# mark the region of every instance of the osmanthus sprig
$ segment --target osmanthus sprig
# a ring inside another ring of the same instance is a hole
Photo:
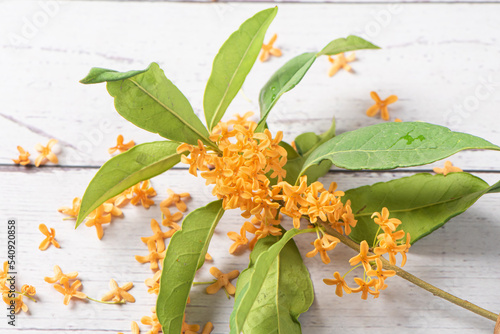
[[[222,46],[215,58],[204,96],[203,105],[206,127],[194,112],[189,102],[155,62],[146,69],[122,72],[94,67],[81,82],[86,84],[105,83],[118,112],[133,124],[168,139],[134,146],[106,162],[91,181],[82,199],[76,222],[77,226],[92,212],[111,199],[138,184],[163,173],[181,162],[189,165],[189,173],[203,177],[212,187],[216,200],[189,213],[179,226],[181,216],[172,214],[165,205],[161,205],[165,225],[175,229],[164,254],[161,272],[147,282],[151,292],[158,293],[156,312],[147,320],[158,332],[160,325],[164,333],[179,333],[187,329],[183,319],[196,271],[204,264],[208,247],[218,223],[226,210],[239,209],[246,220],[228,235],[234,242],[230,249],[231,254],[244,246],[252,249],[249,266],[237,278],[234,308],[230,319],[231,333],[301,332],[298,316],[311,306],[314,294],[311,277],[292,238],[304,233],[318,233],[308,256],[320,255],[325,263],[329,261],[328,252],[341,242],[359,253],[351,259],[354,268],[363,267],[365,279],[355,278],[358,287],[350,287],[338,272],[327,283],[337,285],[337,292],[361,292],[362,299],[371,294],[376,297],[386,286],[386,279],[396,274],[440,296],[494,321],[499,316],[429,285],[396,266],[396,255],[400,253],[406,263],[406,253],[411,245],[465,210],[484,194],[500,191],[500,183],[490,186],[480,179],[465,172],[436,175],[424,173],[345,191],[336,190],[336,183],[326,186],[316,180],[328,172],[331,165],[352,170],[381,170],[429,164],[466,149],[500,150],[498,146],[478,137],[453,131],[441,126],[422,122],[399,122],[383,123],[335,135],[335,121],[329,130],[321,134],[306,132],[296,137],[292,145],[285,143],[281,132],[273,134],[267,127],[267,118],[280,97],[298,84],[318,57],[336,55],[354,50],[379,48],[364,39],[354,36],[333,40],[318,52],[307,52],[292,58],[276,71],[264,85],[259,95],[260,119],[256,122],[249,121],[249,113],[227,122],[221,122],[227,108],[238,92],[259,55],[267,29],[277,13],[277,8],[270,8],[256,14],[241,25]],[[290,216],[294,227],[285,231],[282,216]],[[147,189],[141,189],[145,195],[143,204],[148,202]],[[156,239],[146,240],[152,250]],[[307,229],[301,224],[303,218],[309,221]],[[250,241],[247,233],[255,235]]]

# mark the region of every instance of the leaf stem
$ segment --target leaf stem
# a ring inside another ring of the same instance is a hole
[[[442,298],[459,306],[495,322],[499,316],[499,315],[478,306],[470,302],[457,297],[428,283],[404,270],[397,266],[392,265],[385,259],[381,257],[384,268],[395,271],[397,275],[422,288],[430,292],[434,295]],[[328,233],[338,238],[343,243],[349,247],[359,252],[360,248],[359,244],[339,233],[325,224],[325,228]],[[369,255],[373,255],[370,252]]]
[[[124,302],[123,300],[118,302],[112,301],[104,301],[95,299],[88,296],[86,298],[92,301],[104,304],[125,304],[125,300]]]

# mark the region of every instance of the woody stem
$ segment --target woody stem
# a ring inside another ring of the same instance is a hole
[[[472,303],[457,297],[430,284],[404,270],[399,267],[392,265],[382,257],[381,258],[384,268],[395,271],[397,275],[422,288],[430,292],[434,295],[442,298],[461,307],[493,321],[497,321],[499,315],[478,306]],[[344,236],[325,224],[326,231],[337,238],[343,243],[359,253],[360,249],[359,244]],[[369,253],[367,255],[373,255],[375,254]]]

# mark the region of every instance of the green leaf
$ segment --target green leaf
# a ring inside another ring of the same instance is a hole
[[[156,312],[159,320],[162,325],[163,333],[180,333],[182,327],[183,317],[187,301],[193,282],[196,271],[203,265],[208,247],[216,227],[224,212],[221,199],[210,203],[204,207],[198,208],[187,215],[182,224],[182,229],[174,234],[169,243],[163,263],[162,270],[162,275],[160,281],[160,289],[156,306]]]
[[[134,70],[126,72],[120,72],[113,70],[101,68],[92,68],[88,74],[84,79],[80,80],[80,83],[87,84],[91,84],[113,81],[124,80],[142,73],[148,71],[151,66],[151,64],[147,69],[143,70]]]
[[[215,147],[215,144],[208,139],[209,133],[200,120],[195,114],[189,102],[176,86],[164,75],[158,64],[152,63],[147,70],[132,76],[129,71],[125,73],[111,72],[100,72],[100,80],[107,81],[107,90],[115,100],[115,108],[123,117],[137,126],[166,138],[195,145],[199,139],[209,146]],[[98,79],[93,82],[100,82]]]
[[[252,271],[247,278],[243,277],[243,282],[244,286],[236,296],[233,310],[230,321],[231,325],[231,333],[241,333],[247,325],[251,328],[255,326],[257,307],[260,305],[264,306],[267,297],[263,295],[269,291],[269,283],[267,283],[268,278],[276,278],[277,273],[273,272],[280,263],[275,264],[278,256],[287,243],[295,236],[302,233],[309,233],[314,231],[314,229],[299,230],[297,229],[291,229],[282,236],[282,238],[260,254],[252,267]],[[297,308],[290,308],[290,317],[287,321],[287,327],[281,328],[273,328],[273,331],[263,331],[260,333],[269,333],[294,328],[291,324],[297,318],[300,313],[305,312],[312,302],[308,296],[310,291],[302,295],[298,295],[298,299],[292,302],[297,304]],[[300,279],[294,282],[288,281],[288,289],[296,283],[307,290],[311,290],[308,285],[310,281]],[[272,296],[276,297],[281,295],[280,291],[274,291]],[[284,298],[293,298],[297,291],[288,296],[281,296]],[[266,319],[267,324],[276,323],[275,321]],[[272,308],[278,306],[274,300],[275,306],[269,305],[268,311]],[[282,298],[279,302],[285,302]],[[292,258],[290,261],[297,261]],[[289,333],[286,330],[282,333]],[[287,251],[287,255],[292,254]],[[290,277],[284,279],[293,279]],[[249,281],[245,284],[245,280]],[[302,302],[298,301],[302,298]]]
[[[282,95],[295,87],[302,79],[316,59],[316,53],[305,53],[291,59],[275,72],[261,90],[259,100],[261,118],[255,131],[258,132],[264,129],[268,114],[278,100]]]
[[[313,288],[309,273],[303,262],[299,251],[294,241],[290,240],[284,247],[272,264],[266,278],[260,294],[254,304],[243,327],[243,333],[248,334],[267,333],[281,333],[286,334],[301,333],[301,328],[298,318],[300,314],[306,312],[313,302],[314,296]],[[255,262],[260,254],[266,251],[280,239],[275,236],[269,236],[258,241],[250,256],[250,266],[240,274],[237,283],[236,298],[239,298],[241,291],[250,281],[255,270]]]
[[[312,52],[302,54],[293,58],[284,65],[276,72],[272,76],[262,89],[260,93],[259,100],[261,118],[255,132],[263,131],[266,125],[266,121],[270,111],[282,95],[295,87],[302,79],[317,58],[322,55],[332,55],[344,52],[362,49],[379,49],[379,47],[359,37],[351,35],[346,38],[341,38],[331,41],[321,52],[317,53]]]
[[[358,223],[352,230],[350,237],[358,243],[365,239],[371,246],[378,228],[371,218],[372,212],[381,212],[383,207],[387,207],[391,218],[398,218],[403,222],[399,227],[410,234],[413,243],[445,224],[449,219],[462,213],[487,192],[500,192],[500,181],[491,187],[481,179],[470,174],[461,172],[462,173],[451,173],[446,176],[423,173],[386,182],[377,183],[373,185],[360,187],[346,191],[342,201],[351,200],[351,206]]]
[[[357,36],[351,35],[346,38],[341,38],[334,40],[327,45],[322,51],[318,53],[318,56],[323,55],[334,55],[345,52],[363,49],[379,49],[381,48]]]
[[[242,86],[245,79],[252,67],[260,52],[266,32],[277,13],[277,6],[260,12],[243,23],[238,30],[234,32],[222,46],[213,63],[212,72],[207,84],[204,96],[204,108],[207,125],[210,130],[220,121],[229,105]]]
[[[295,149],[285,142],[281,142],[280,145],[284,147],[287,151],[287,162],[283,168],[287,171],[286,177],[283,179],[287,182],[291,184],[295,184],[299,178],[300,173],[305,160],[302,156],[299,155]],[[311,166],[305,173],[308,178],[307,180],[309,184],[316,181],[327,173],[332,165],[330,161],[327,160],[322,162],[318,165]],[[272,179],[272,184],[276,184],[274,183]]]
[[[89,184],[84,194],[76,223],[76,228],[83,220],[87,215],[107,200],[117,195],[141,181],[149,179],[162,173],[176,165],[180,160],[181,154],[175,152],[180,143],[167,141],[160,141],[137,145],[126,151],[108,160],[98,171]]]
[[[336,128],[336,123],[334,118],[333,120],[330,129],[320,135],[313,132],[307,132],[300,135],[296,137],[295,142],[297,149],[300,154],[306,158],[313,151],[322,144],[335,136]]]
[[[390,122],[366,127],[339,135],[327,141],[310,154],[306,161],[302,170],[302,174],[310,167],[324,160],[328,159],[335,165],[339,167],[353,170],[370,169],[375,170],[414,166],[426,164],[439,160],[465,149],[483,149],[500,150],[499,147],[479,137],[459,132],[453,132],[445,127],[422,122],[406,122],[402,123]]]

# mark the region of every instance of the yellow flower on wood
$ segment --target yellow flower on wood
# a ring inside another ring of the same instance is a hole
[[[372,91],[370,94],[372,98],[375,102],[375,104],[369,108],[366,112],[366,116],[372,117],[376,115],[380,110],[381,112],[381,116],[383,120],[389,120],[389,115],[387,107],[388,105],[393,103],[397,101],[398,97],[396,95],[392,95],[387,98],[388,99],[382,100],[381,100],[379,96],[376,92]]]
[[[133,147],[134,145],[135,147],[135,142],[131,140],[131,141],[125,144],[123,143],[124,139],[122,135],[120,133],[117,138],[117,143],[115,147],[112,147],[108,149],[109,154],[113,154],[115,151],[124,152]]]
[[[222,273],[219,269],[215,267],[210,267],[210,273],[216,278],[216,282],[215,282],[206,288],[206,292],[209,294],[214,294],[222,288],[226,290],[228,294],[232,295],[236,292],[236,288],[230,281],[238,277],[239,275],[239,270],[234,270],[226,274]]]
[[[26,294],[33,296],[36,294],[36,289],[35,287],[30,285],[24,284],[21,289],[21,293]]]
[[[268,60],[270,55],[277,56],[275,57],[279,57],[283,54],[282,53],[280,49],[273,46],[277,38],[277,34],[274,34],[271,38],[269,42],[267,44],[263,44],[261,54],[259,58],[260,61],[263,62]]]
[[[14,311],[15,313],[19,313],[20,311],[21,310],[25,312],[28,312],[28,306],[24,303],[23,299],[23,295],[21,294],[14,298],[7,297],[4,293],[3,298],[4,302],[8,305],[15,305],[14,307]]]
[[[64,295],[64,299],[63,301],[64,305],[68,305],[70,300],[74,297],[74,298],[85,299],[87,298],[86,294],[80,291],[78,291],[79,289],[82,285],[80,280],[77,280],[70,285],[69,284],[68,278],[64,277],[60,279],[60,281],[61,285],[55,284],[54,287],[57,291]]]
[[[52,162],[53,163],[58,163],[58,159],[57,157],[52,151],[53,146],[58,142],[56,139],[50,139],[47,145],[48,146],[42,146],[40,143],[36,144],[35,148],[40,154],[35,160],[35,166],[38,167],[44,164],[48,161]]]
[[[103,224],[107,224],[111,222],[111,214],[110,214],[105,211],[105,207],[104,204],[103,204],[90,213],[85,223],[85,225],[89,227],[94,226],[95,226],[98,238],[102,240],[103,234],[103,230],[102,226]]]
[[[343,291],[344,291],[348,294],[352,293],[350,288],[347,284],[342,276],[337,272],[335,272],[334,275],[335,279],[323,279],[324,283],[328,285],[336,285],[336,290],[335,292],[337,296],[342,297],[343,295]]]
[[[171,190],[172,189],[167,189],[167,193],[168,192],[170,196],[168,198],[161,202],[160,207],[167,208],[173,205],[175,205],[180,212],[184,212],[188,209],[184,201],[190,199],[190,194],[186,192],[178,194]]]
[[[164,239],[172,237],[172,235],[177,231],[174,229],[170,230],[166,232],[163,232],[160,227],[158,223],[155,219],[151,219],[151,228],[154,233],[152,236],[148,237],[141,237],[142,241],[147,244],[150,240],[153,240],[156,244],[156,248],[158,252],[162,252],[165,248],[165,244]]]
[[[47,249],[51,243],[52,244],[59,249],[60,247],[59,243],[55,240],[55,230],[54,228],[50,228],[50,232],[45,224],[40,224],[39,227],[40,232],[41,232],[47,237],[39,244],[39,249],[43,251]]]
[[[434,172],[438,174],[443,174],[445,177],[448,173],[455,172],[463,172],[463,170],[458,167],[454,166],[453,165],[451,161],[445,161],[444,166],[444,168],[435,167],[433,170]]]
[[[190,325],[185,322],[185,315],[184,313],[182,326],[181,330],[181,334],[197,334],[200,329],[200,326],[198,325]]]
[[[62,207],[58,208],[58,211],[71,217],[76,219],[76,218],[78,215],[80,208],[81,202],[81,198],[77,197],[76,196],[73,200],[71,209],[70,207]]]
[[[45,277],[44,280],[48,283],[55,283],[59,281],[60,283],[63,278],[70,280],[70,279],[74,279],[78,276],[78,272],[75,271],[67,274],[64,274],[61,269],[58,265],[55,265],[53,269],[54,271],[55,276],[53,277]]]
[[[163,259],[165,255],[166,251],[167,250],[165,250],[161,252],[157,252],[156,248],[155,241],[151,240],[147,242],[147,243],[149,254],[146,256],[140,256],[136,255],[135,258],[138,262],[143,263],[151,262],[150,263],[150,269],[155,270],[155,271],[159,269],[158,262],[158,261]]]
[[[347,63],[354,61],[355,59],[355,53],[353,52],[346,58],[343,53],[338,54],[335,59],[330,56],[328,56],[328,61],[333,64],[332,65],[328,71],[328,75],[331,77],[337,73],[340,68],[342,68],[347,71],[352,71],[352,70],[351,66]]]
[[[148,292],[148,293],[153,294],[158,294],[159,292],[159,282],[162,272],[160,269],[159,271],[155,272],[155,273],[152,278],[149,278],[145,280],[145,284],[149,287]]]
[[[130,201],[131,204],[136,205],[140,202],[144,208],[148,209],[155,202],[148,197],[153,197],[157,195],[156,191],[151,185],[150,180],[147,180],[137,184],[133,188],[134,196]]]
[[[30,155],[30,153],[24,150],[21,146],[17,146],[17,148],[19,152],[19,158],[17,159],[12,159],[15,164],[26,165],[30,163],[31,162],[29,158],[28,158]]]
[[[153,312],[152,313],[151,317],[149,317],[145,316],[141,318],[141,323],[147,325],[151,326],[151,328],[148,332],[148,334],[157,334],[161,332],[162,332],[162,326],[157,317],[154,306],[151,310]]]
[[[246,230],[244,226],[244,224],[241,229],[239,234],[235,232],[228,232],[227,235],[230,239],[234,241],[234,242],[230,247],[229,252],[230,254],[234,254],[240,247],[240,246],[244,246],[248,244],[248,240],[246,236]]]
[[[164,203],[166,201],[162,201],[160,204],[160,209],[162,213],[162,225],[170,227],[176,230],[180,230],[180,227],[176,222],[180,221],[183,217],[183,213],[181,212],[175,212],[173,215],[171,212],[168,208]]]
[[[213,330],[214,327],[212,323],[211,322],[207,322],[204,327],[201,333],[202,334],[210,334]]]
[[[103,301],[107,301],[112,300],[115,302],[119,302],[123,300],[128,301],[126,302],[135,303],[135,298],[127,291],[129,290],[133,287],[133,283],[129,282],[125,284],[121,287],[119,287],[116,281],[112,279],[110,281],[110,285],[111,291],[110,291],[104,295],[101,299]]]

